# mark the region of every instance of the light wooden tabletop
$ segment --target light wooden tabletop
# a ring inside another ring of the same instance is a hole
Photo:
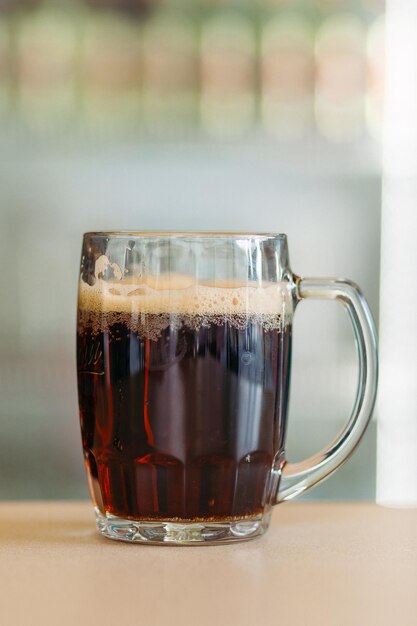
[[[104,539],[95,532],[91,503],[0,503],[0,623],[5,626],[93,626],[122,625],[177,626],[265,626],[269,624],[339,626],[417,626],[417,510],[384,509],[372,504],[288,503],[275,508],[270,529],[265,536],[245,543],[215,547],[177,547],[128,545]]]

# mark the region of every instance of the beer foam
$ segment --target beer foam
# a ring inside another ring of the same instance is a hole
[[[179,326],[185,325],[195,328],[228,322],[234,326],[243,329],[250,321],[260,323],[266,330],[275,328],[280,329],[289,322],[292,312],[292,298],[290,288],[287,282],[274,283],[234,282],[222,281],[198,282],[191,276],[175,274],[167,274],[142,278],[126,278],[119,280],[104,280],[98,277],[92,287],[80,279],[79,292],[79,323],[82,327],[89,326],[96,332],[116,322],[123,322],[132,329],[156,339],[167,326]]]

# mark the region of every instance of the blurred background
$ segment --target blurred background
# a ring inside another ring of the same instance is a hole
[[[0,288],[2,294],[0,312],[0,498],[88,498],[79,435],[75,367],[75,306],[82,233],[88,230],[223,230],[287,232],[293,270],[303,276],[343,276],[361,285],[378,320],[381,204],[381,142],[384,82],[384,2],[373,0],[0,0]],[[335,436],[353,407],[358,372],[351,325],[343,309],[330,303],[302,302],[296,312],[288,455],[293,462],[313,453]],[[342,470],[304,498],[369,499],[375,498],[376,428],[373,422],[358,452]]]

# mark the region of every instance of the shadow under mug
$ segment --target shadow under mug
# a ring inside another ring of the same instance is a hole
[[[99,531],[107,537],[132,542],[172,544],[206,544],[250,539],[267,531],[273,505],[296,496],[331,474],[348,458],[360,440],[371,417],[377,389],[377,359],[376,334],[369,307],[357,286],[347,280],[298,278],[290,269],[286,235],[281,234],[109,232],[84,235],[79,288],[77,361],[80,415],[85,463]],[[344,305],[352,322],[359,359],[359,382],[352,414],[339,436],[318,454],[297,465],[285,460],[285,439],[290,379],[292,322],[297,303],[306,298],[336,300]]]

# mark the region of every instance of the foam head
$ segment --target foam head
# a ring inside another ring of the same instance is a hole
[[[80,280],[79,291],[79,308],[85,323],[90,318],[93,326],[102,326],[105,317],[108,325],[112,318],[122,321],[132,327],[138,324],[145,328],[153,323],[150,318],[157,316],[165,319],[165,326],[173,324],[198,327],[227,321],[237,327],[244,328],[249,321],[257,321],[267,328],[279,328],[288,323],[292,315],[292,298],[289,284],[285,282],[264,284],[223,281],[210,281],[198,282],[190,275],[163,274],[156,276],[140,277],[134,278],[130,277],[119,280],[104,280],[98,277],[92,286]]]

